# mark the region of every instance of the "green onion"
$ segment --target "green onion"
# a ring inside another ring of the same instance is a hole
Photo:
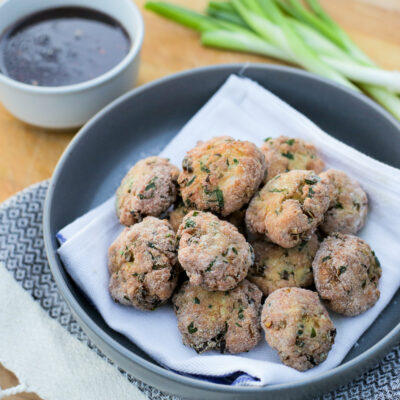
[[[387,71],[380,68],[369,58],[329,16],[322,8],[316,0],[306,0],[309,9],[298,0],[231,0],[222,2],[210,1],[206,11],[208,15],[204,15],[164,2],[147,2],[146,8],[160,15],[200,32],[202,45],[223,49],[257,54],[278,59],[296,65],[355,90],[362,90],[374,99],[400,120],[400,100],[396,93],[400,93],[400,73],[396,71]]]

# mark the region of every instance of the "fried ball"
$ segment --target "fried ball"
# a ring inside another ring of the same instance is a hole
[[[212,292],[186,282],[182,286],[179,291],[173,298],[174,309],[178,320],[178,327],[182,335],[183,343],[200,353],[210,350],[216,350],[222,353],[238,353],[248,351],[258,344],[261,335],[260,322],[262,292],[253,284],[244,279],[234,290],[224,292],[218,291]]]
[[[263,154],[255,145],[247,141],[235,140],[227,136],[213,138],[205,143],[201,142],[187,153],[182,162],[183,171],[180,173],[178,181],[181,189],[181,195],[187,207],[205,211],[212,211],[222,216],[226,216],[241,208],[245,204],[247,204],[259,186],[264,176],[265,168],[265,162]]]
[[[251,233],[265,234],[271,241],[285,248],[290,248],[300,244],[302,240],[307,240],[322,221],[329,204],[329,182],[325,179],[321,178],[312,171],[294,170],[289,172],[278,175],[267,183],[252,200],[246,212],[246,226]]]
[[[313,262],[313,270],[316,287],[321,298],[325,300],[328,307],[338,313],[348,316],[354,316],[362,313],[373,306],[380,297],[380,292],[377,287],[381,273],[381,269],[379,261],[375,254],[367,243],[358,237],[348,234],[334,233],[323,241],[317,253]]]
[[[261,318],[266,340],[271,347],[278,351],[279,357],[284,364],[301,371],[305,371],[321,363],[326,359],[334,341],[336,330],[327,312],[321,303],[317,294],[309,290],[298,288],[281,288],[269,295],[264,304]]]
[[[347,176],[347,174],[341,171],[330,169],[319,176],[329,179],[331,184],[330,199],[330,205],[328,210],[325,215],[324,220],[320,227],[322,231],[329,235],[330,233],[337,232],[353,234],[357,233],[364,225],[367,216],[368,208],[368,200],[366,194],[357,181],[354,180]]]
[[[177,234],[179,242],[178,258],[180,264],[187,274],[192,284],[201,286],[207,290],[219,290],[223,291],[232,289],[245,278],[254,260],[254,254],[251,246],[233,225],[220,219],[211,213],[196,211],[192,211],[184,217]]]
[[[311,144],[297,138],[290,138],[286,136],[280,136],[276,138],[266,138],[261,148],[261,149],[265,157],[267,168],[265,183],[277,175],[292,170],[312,170],[318,174],[324,169],[325,165],[323,161],[318,157],[316,148]]]
[[[308,287],[313,283],[312,262],[319,246],[319,242],[316,234],[313,234],[308,241],[304,240],[300,245],[289,249],[285,249],[277,245],[267,242],[263,239],[258,239],[251,243],[253,247],[255,255],[255,263],[250,267],[247,279],[256,284],[262,291],[265,296],[280,288],[287,287]]]
[[[125,228],[109,248],[109,263],[110,279],[109,288],[111,296],[116,302],[144,310],[151,310],[164,303],[170,298],[176,286],[178,273],[175,234],[168,222],[154,217],[146,217],[143,221],[130,227]]]
[[[132,225],[138,222],[145,216],[157,216],[168,209],[172,203],[176,200],[177,192],[177,181],[179,174],[179,169],[170,163],[167,159],[154,156],[140,161],[133,166],[122,181],[120,186],[117,191],[116,204],[117,214],[121,224],[128,226]]]

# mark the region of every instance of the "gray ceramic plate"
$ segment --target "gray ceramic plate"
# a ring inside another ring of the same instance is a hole
[[[394,166],[400,167],[400,125],[384,111],[364,96],[349,91],[300,70],[283,67],[260,65],[226,65],[210,67],[184,72],[143,86],[114,101],[83,127],[66,150],[56,169],[48,192],[44,217],[44,230],[45,242],[50,265],[59,289],[83,328],[100,349],[120,366],[137,378],[161,389],[184,397],[204,399],[305,398],[330,390],[345,383],[365,370],[389,349],[400,337],[400,316],[393,300],[387,308],[338,367],[320,375],[290,384],[273,385],[262,388],[233,387],[203,381],[177,374],[161,367],[123,336],[109,328],[96,310],[79,290],[66,273],[56,253],[57,245],[55,235],[58,230],[112,195],[129,166],[144,156],[158,153],[179,130],[222,84],[230,74],[241,72],[244,76],[254,79],[310,118],[330,134],[371,156]],[[400,293],[396,293],[395,300],[400,301]],[[164,345],[161,336],[159,346]]]

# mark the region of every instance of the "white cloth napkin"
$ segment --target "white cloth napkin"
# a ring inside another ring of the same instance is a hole
[[[143,312],[114,303],[108,293],[107,249],[122,229],[116,218],[113,198],[64,228],[58,235],[61,245],[59,253],[67,271],[93,302],[109,326],[125,335],[161,364],[176,371],[211,377],[222,377],[239,372],[245,373],[232,384],[251,385],[262,385],[294,381],[331,369],[339,364],[364,331],[368,328],[388,303],[400,285],[400,269],[398,263],[398,255],[400,232],[400,214],[397,209],[400,202],[400,171],[370,158],[327,135],[305,117],[255,82],[232,75],[209,101],[185,126],[161,153],[179,167],[186,151],[194,146],[198,140],[206,140],[214,136],[229,135],[239,139],[246,139],[260,145],[265,137],[284,135],[302,138],[315,144],[327,166],[343,170],[360,182],[368,194],[370,203],[370,211],[366,226],[360,234],[374,249],[382,264],[383,274],[379,284],[381,297],[375,306],[360,316],[348,318],[332,314],[337,333],[335,343],[326,361],[308,372],[299,372],[280,363],[277,353],[262,340],[257,347],[247,353],[236,355],[223,355],[213,352],[197,355],[195,351],[183,345],[172,307],[168,305],[152,312]]]

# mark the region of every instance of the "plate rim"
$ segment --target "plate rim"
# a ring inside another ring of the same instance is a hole
[[[151,362],[132,352],[100,328],[70,292],[61,274],[60,270],[63,266],[57,255],[57,249],[53,247],[50,225],[50,214],[55,185],[71,152],[90,128],[94,124],[106,114],[129,98],[136,96],[145,91],[173,80],[178,80],[182,77],[204,73],[214,70],[226,70],[245,78],[246,69],[260,69],[266,71],[279,71],[316,81],[323,85],[327,85],[336,90],[343,91],[364,103],[389,122],[400,131],[400,123],[382,107],[366,96],[327,79],[297,68],[287,66],[261,63],[228,63],[201,67],[178,72],[147,83],[135,88],[114,100],[97,113],[79,130],[63,152],[58,162],[51,178],[45,200],[43,212],[43,235],[47,258],[53,275],[60,292],[70,308],[73,315],[85,325],[89,330],[123,357],[143,368],[153,373],[186,386],[210,391],[237,394],[250,394],[302,388],[312,383],[320,383],[337,375],[341,375],[357,367],[362,368],[367,362],[382,356],[382,353],[400,337],[400,322],[381,339],[367,350],[350,360],[331,369],[294,382],[274,384],[263,386],[234,386],[215,383],[194,378],[171,371],[157,364]]]

